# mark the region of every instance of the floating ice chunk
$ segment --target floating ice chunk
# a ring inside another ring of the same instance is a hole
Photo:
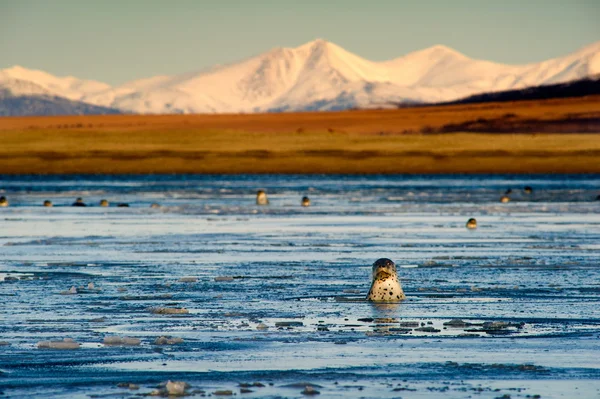
[[[136,346],[141,344],[141,340],[137,338],[127,337],[112,336],[108,337],[105,337],[103,341],[104,345],[111,346]]]
[[[117,387],[122,388],[124,388],[132,390],[137,390],[140,388],[139,385],[132,383],[121,383],[117,384]]]
[[[173,308],[163,307],[159,307],[157,308],[153,308],[152,307],[151,312],[155,314],[187,314],[190,312],[185,308]]]
[[[161,336],[157,338],[156,338],[154,342],[155,345],[171,345],[183,343],[184,341],[183,339],[179,337]]]
[[[52,349],[67,350],[78,349],[80,348],[80,344],[69,338],[66,338],[61,341],[42,341],[38,342],[37,347],[43,349]]]
[[[268,326],[267,325],[263,323],[259,323],[256,327],[257,330],[267,330],[268,328]]]
[[[218,282],[229,281],[233,281],[234,279],[234,277],[228,276],[219,276],[214,278],[214,281]]]
[[[74,295],[78,293],[77,288],[74,286],[72,286],[69,290],[63,291],[60,292],[61,295]]]
[[[165,383],[161,384],[160,388],[155,390],[150,393],[150,395],[155,396],[185,396],[189,394],[185,391],[191,387],[188,383],[181,381],[170,381],[170,380]]]

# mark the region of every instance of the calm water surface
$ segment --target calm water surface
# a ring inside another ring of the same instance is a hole
[[[190,383],[189,393],[200,397],[223,389],[244,397],[302,397],[305,386],[311,383],[322,397],[483,398],[551,398],[600,398],[600,200],[600,176],[170,176],[114,176],[0,177],[0,194],[7,197],[11,206],[0,209],[0,387],[3,397],[138,397],[155,390],[162,381],[178,380]],[[381,256],[396,260],[408,300],[398,305],[376,305],[363,301],[370,284],[370,265]],[[75,350],[40,349],[38,341],[73,339],[82,346]],[[103,339],[116,336],[139,338],[140,345],[105,346]],[[271,204],[263,208],[253,204],[257,189],[266,189]],[[155,345],[159,336],[182,337],[182,344]],[[155,314],[153,308],[187,308],[186,314]],[[468,218],[477,217],[479,228],[473,231],[464,228]],[[263,383],[242,394],[239,383]],[[82,197],[89,207],[69,207],[76,197]],[[511,203],[501,204],[498,199],[510,188]],[[311,197],[311,208],[300,207],[302,195]],[[119,383],[137,383],[138,390],[117,387]],[[112,203],[108,209],[97,206],[104,197]],[[64,295],[72,286],[79,287],[77,295]],[[45,199],[53,200],[54,208],[41,207]],[[533,193],[525,194],[523,187],[532,186]],[[115,207],[125,201],[130,208]]]

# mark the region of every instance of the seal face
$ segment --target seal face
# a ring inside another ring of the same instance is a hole
[[[477,227],[477,222],[475,218],[471,218],[467,221],[466,226],[469,229],[476,229]]]
[[[506,195],[505,195],[500,198],[500,202],[504,203],[508,203],[510,200],[510,198]]]
[[[259,205],[268,205],[269,203],[268,199],[267,198],[266,192],[262,190],[258,190],[257,193],[256,200],[256,204]]]
[[[309,198],[305,196],[305,197],[302,198],[301,205],[304,207],[309,207],[311,204],[311,202]]]
[[[104,199],[102,199],[99,204],[102,207],[108,207],[109,205],[109,204],[108,200]]]
[[[53,203],[49,200],[45,200],[43,204],[44,207],[52,207],[53,205]]]
[[[7,207],[9,205],[8,201],[5,196],[0,196],[0,207]]]
[[[398,302],[406,298],[401,286],[397,275],[396,266],[390,259],[385,258],[381,258],[374,263],[372,269],[372,284],[366,299],[369,301],[380,302]]]

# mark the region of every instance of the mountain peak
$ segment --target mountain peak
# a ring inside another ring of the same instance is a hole
[[[451,48],[440,44],[439,44],[408,54],[411,55],[418,55],[427,56],[431,58],[435,58],[448,57],[448,56],[456,58],[468,59],[468,57],[461,53]]]

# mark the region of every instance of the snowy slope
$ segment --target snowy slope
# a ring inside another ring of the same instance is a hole
[[[17,67],[0,70],[0,86],[16,94],[30,92],[36,94],[56,95],[92,104],[140,113],[202,113],[324,110],[390,106],[395,103],[436,102],[454,100],[478,93],[498,91],[571,81],[600,74],[600,41],[563,57],[526,65],[508,65],[472,59],[452,49],[440,45],[417,51],[389,61],[373,62],[355,55],[332,43],[319,39],[295,48],[277,48],[240,62],[174,76],[160,76],[133,81],[114,88],[100,82],[81,80],[71,77],[59,78],[43,72]]]

